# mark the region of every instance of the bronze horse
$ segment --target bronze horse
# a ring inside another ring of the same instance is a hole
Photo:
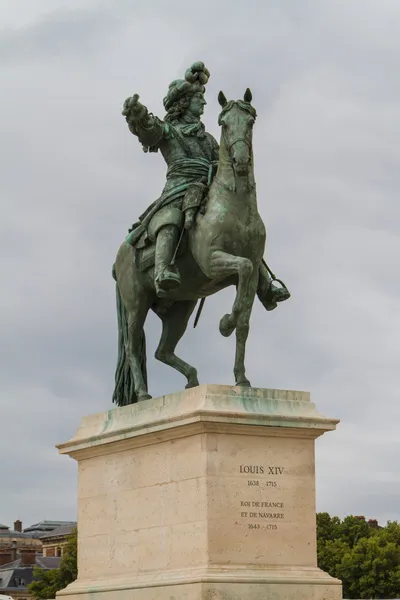
[[[143,271],[139,270],[134,259],[134,249],[125,241],[119,249],[113,271],[116,285],[119,337],[119,351],[113,400],[119,406],[151,398],[147,388],[146,351],[144,325],[149,309],[153,310],[162,320],[162,335],[154,357],[181,372],[187,379],[187,388],[199,385],[196,369],[175,354],[175,348],[185,332],[190,318],[198,301],[231,285],[236,285],[237,293],[230,313],[222,317],[219,328],[222,335],[229,336],[236,330],[236,351],[234,367],[235,386],[251,386],[245,374],[245,351],[251,313],[256,293],[262,300],[271,282],[263,258],[266,240],[266,230],[258,211],[253,163],[252,136],[257,111],[251,106],[252,93],[247,89],[242,100],[228,102],[222,91],[218,97],[222,109],[218,119],[222,129],[218,169],[209,189],[205,211],[198,213],[195,227],[185,232],[187,251],[176,259],[182,282],[179,288],[170,292],[167,298],[158,298],[155,289],[153,268]]]

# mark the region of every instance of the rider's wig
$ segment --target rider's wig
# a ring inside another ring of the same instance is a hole
[[[178,119],[185,114],[190,103],[191,97],[196,93],[200,93],[204,94],[205,90],[205,86],[208,81],[210,74],[208,70],[202,62],[196,62],[185,72],[185,79],[175,80],[170,84],[168,92],[163,101],[167,113],[165,117],[166,121],[172,122]]]
[[[171,104],[164,118],[164,121],[172,123],[180,119],[186,113],[189,106],[192,95],[188,93],[183,96],[178,100]]]

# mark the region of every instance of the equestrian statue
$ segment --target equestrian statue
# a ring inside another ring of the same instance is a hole
[[[181,372],[187,379],[186,389],[199,385],[196,369],[175,354],[176,347],[186,330],[190,317],[200,300],[195,326],[206,298],[231,285],[236,286],[236,296],[230,313],[222,317],[219,328],[224,337],[236,332],[236,348],[234,372],[236,386],[251,386],[245,374],[245,351],[253,305],[256,294],[268,312],[290,297],[287,287],[272,273],[264,260],[266,230],[258,211],[254,173],[252,137],[256,114],[250,90],[246,90],[242,100],[228,101],[223,92],[219,93],[221,137],[220,144],[206,131],[201,119],[206,103],[204,90],[210,75],[203,62],[196,62],[186,71],[184,79],[172,81],[163,102],[166,113],[163,121],[150,113],[136,94],[125,101],[122,113],[131,132],[137,137],[145,152],[161,152],[167,164],[166,183],[160,197],[152,204],[132,227],[118,251],[113,270],[116,287],[119,337],[113,402],[120,406],[151,398],[148,392],[144,325],[149,309],[153,310],[162,320],[162,335],[154,357]]]

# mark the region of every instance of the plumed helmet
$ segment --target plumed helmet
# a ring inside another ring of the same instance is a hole
[[[206,68],[203,62],[195,62],[185,71],[185,79],[181,79],[175,80],[169,85],[169,89],[167,94],[163,101],[165,110],[168,111],[170,107],[182,97],[188,95],[192,95],[197,92],[205,93],[205,85],[206,85],[210,76],[210,72]]]

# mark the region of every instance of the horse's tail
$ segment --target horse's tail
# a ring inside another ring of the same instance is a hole
[[[115,386],[112,401],[119,406],[123,406],[137,402],[137,397],[135,392],[134,381],[128,355],[126,350],[128,342],[128,325],[127,312],[119,290],[118,283],[116,283],[117,316],[118,320],[118,354],[117,365],[115,375]],[[146,344],[144,329],[142,329],[140,343],[140,363],[144,380],[147,386]],[[113,268],[113,276],[115,280],[115,268]]]

